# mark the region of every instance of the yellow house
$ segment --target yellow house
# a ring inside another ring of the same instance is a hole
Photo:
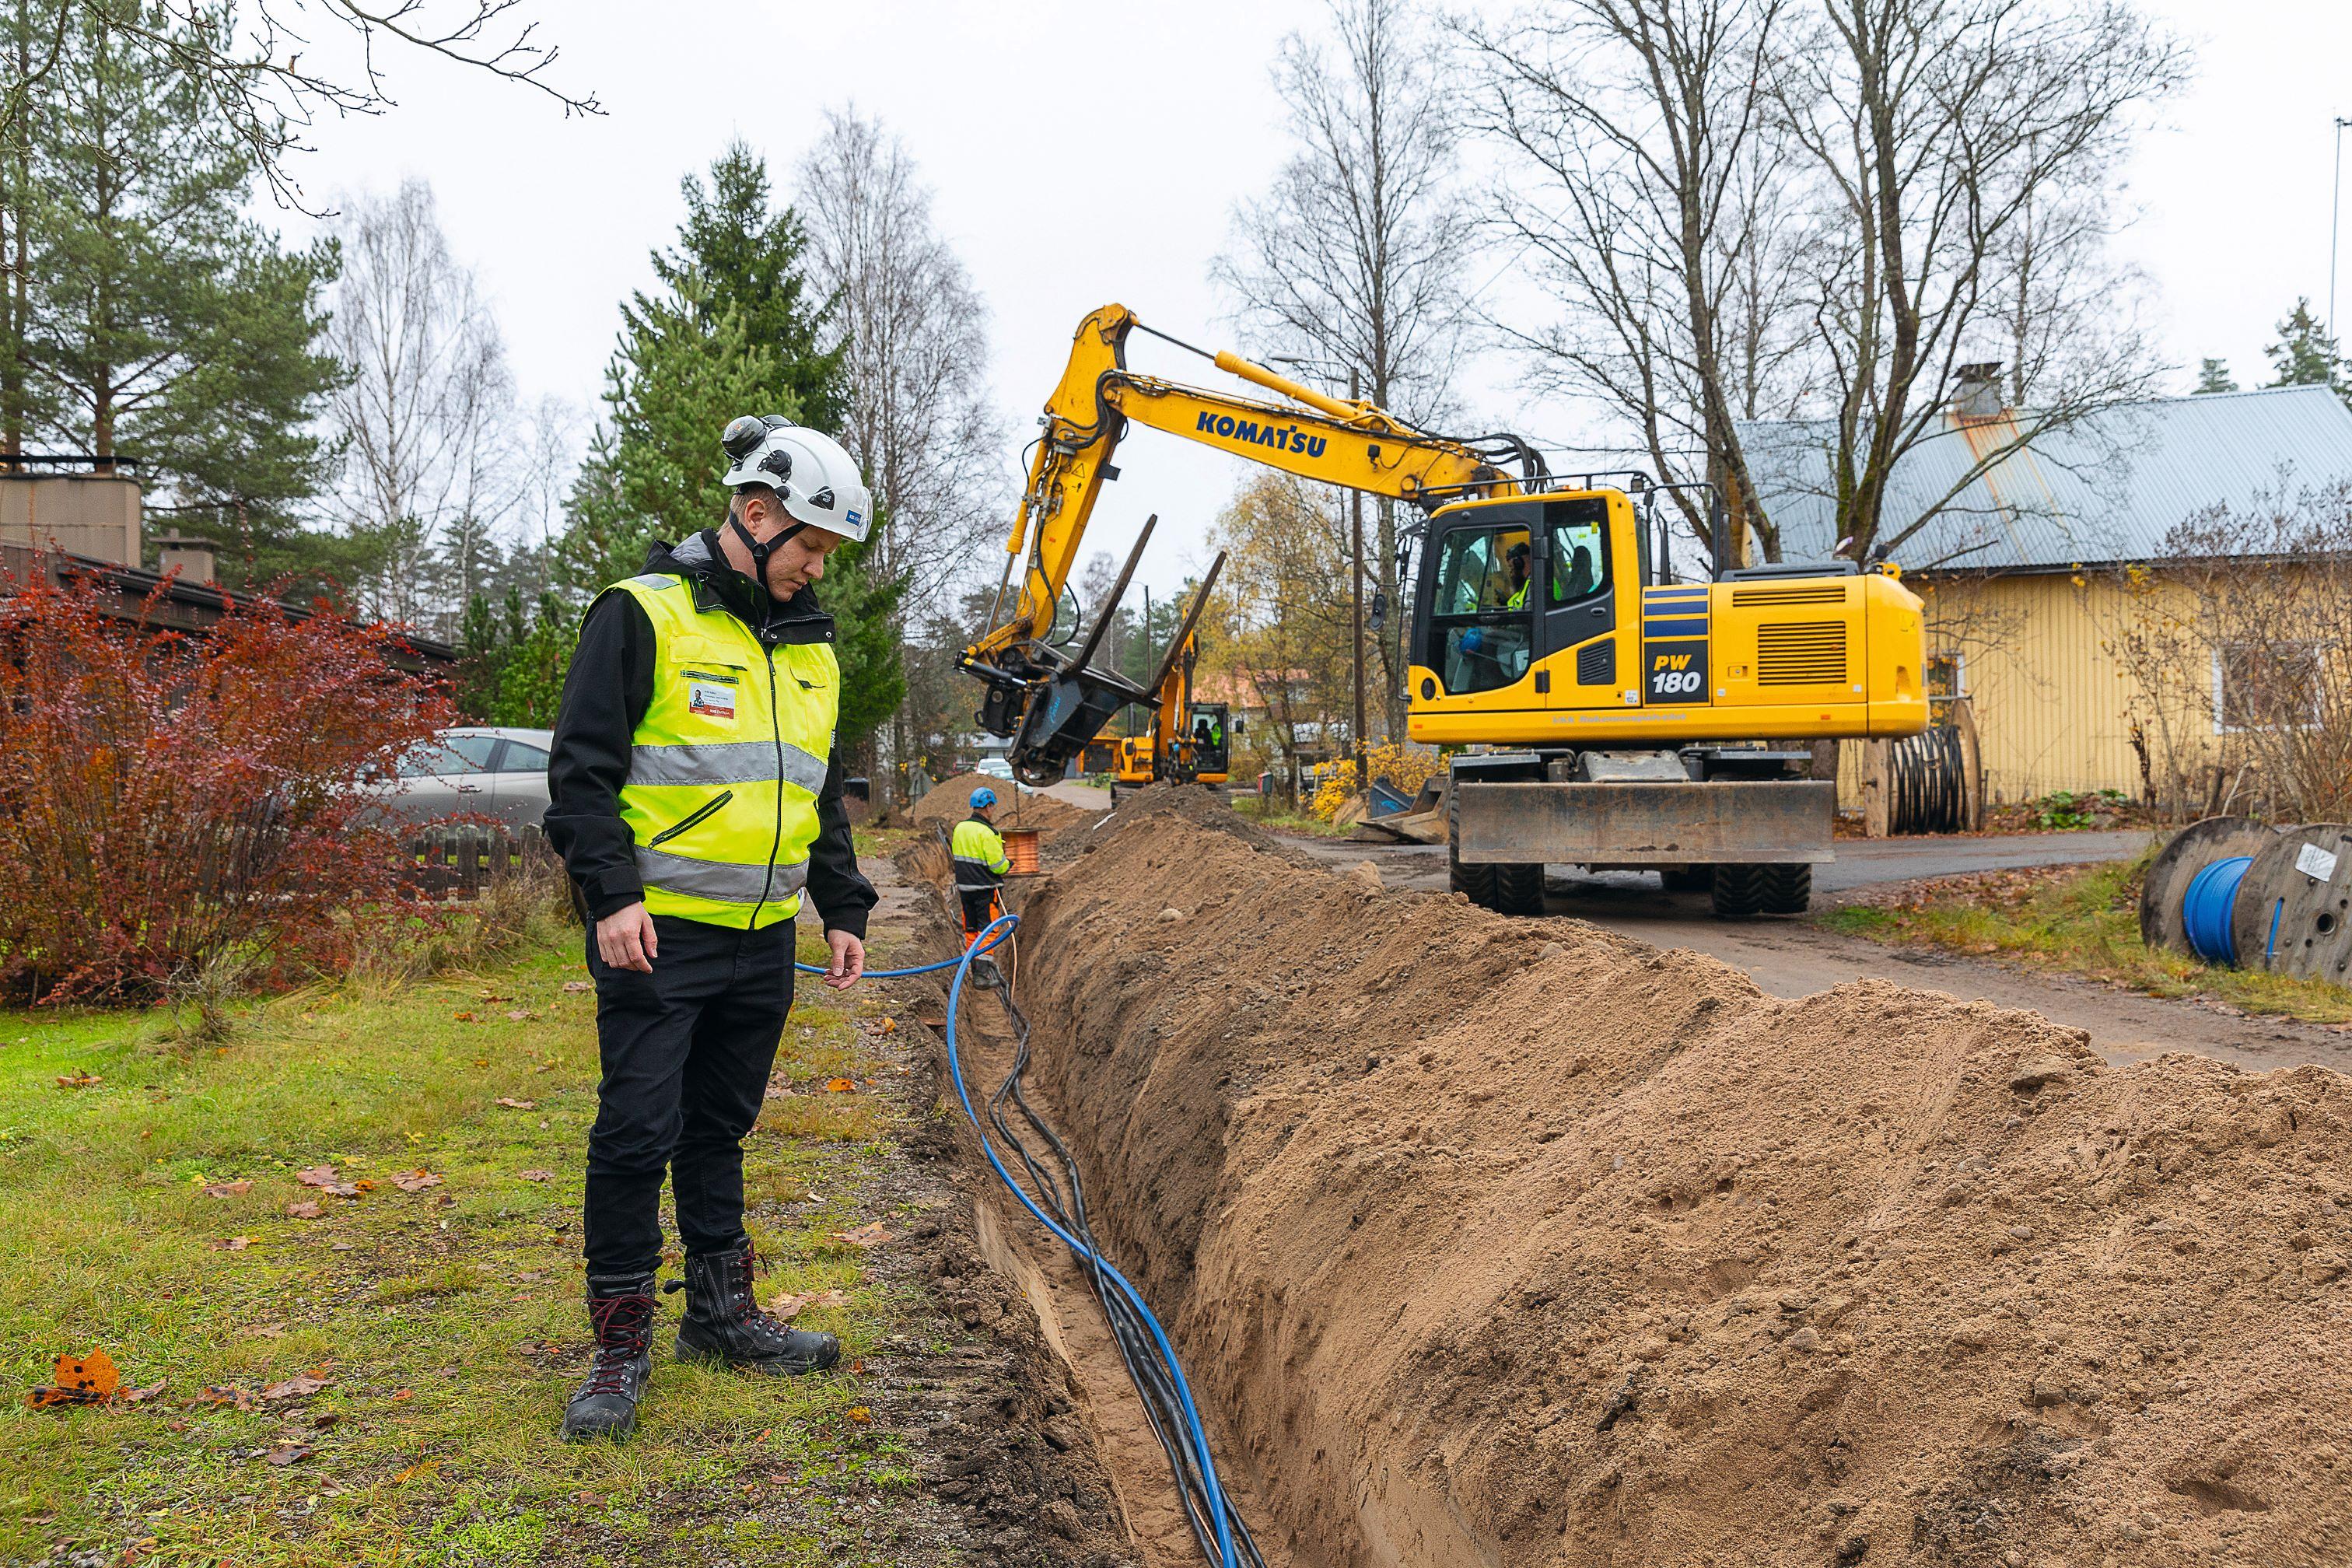
[[[1969,368],[1941,430],[1907,453],[1892,476],[1881,539],[1928,607],[1930,693],[1969,697],[1979,731],[1987,797],[2013,803],[2061,791],[2119,790],[2136,798],[2173,790],[2246,701],[2243,672],[2221,655],[2201,654],[2150,680],[2151,649],[2183,646],[2161,631],[2195,613],[2182,599],[2198,592],[2163,556],[2168,533],[2220,507],[2244,513],[2279,496],[2352,479],[2352,410],[2327,386],[2298,386],[2126,404],[2021,443],[2020,416],[1991,399],[1969,408],[1969,394],[1998,384],[1998,366]],[[1755,422],[1741,426],[1759,499],[1780,529],[1788,559],[1828,556],[1836,539],[1824,428],[1814,421]],[[2278,570],[2249,558],[2246,572]]]

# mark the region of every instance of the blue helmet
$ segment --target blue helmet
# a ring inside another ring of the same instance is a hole
[[[975,811],[993,806],[997,802],[997,797],[991,787],[982,786],[974,790],[970,798],[970,807]]]

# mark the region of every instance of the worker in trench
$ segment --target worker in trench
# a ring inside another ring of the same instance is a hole
[[[976,787],[970,798],[971,816],[956,826],[950,839],[950,853],[961,911],[965,948],[971,948],[987,926],[1003,913],[1000,889],[1011,868],[1005,847],[992,820],[998,801],[992,787]]]
[[[833,1367],[840,1353],[834,1336],[787,1328],[754,1302],[754,1248],[745,1228],[741,1141],[755,1123],[794,992],[795,920],[805,891],[821,917],[830,954],[823,983],[846,989],[864,973],[863,933],[877,894],[856,867],[835,737],[841,681],[833,624],[814,594],[830,552],[870,531],[871,500],[852,458],[832,437],[772,416],[737,418],[721,436],[729,507],[723,525],[649,551],[643,573],[605,589],[588,608],[562,693],[551,747],[547,835],[563,860],[590,927],[585,958],[595,986],[601,1068],[598,1114],[588,1136],[583,1243],[594,1361],[562,1417],[567,1440],[628,1435],[651,1373],[663,1178],[669,1177],[684,1255],[684,1309],[674,1353],[760,1373],[796,1375]]]

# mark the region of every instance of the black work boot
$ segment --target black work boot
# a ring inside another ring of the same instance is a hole
[[[674,1347],[678,1360],[711,1361],[767,1374],[797,1375],[834,1367],[839,1358],[839,1342],[831,1334],[790,1329],[757,1306],[753,1293],[753,1250],[748,1239],[730,1252],[686,1258],[686,1281],[671,1281],[665,1290],[687,1290],[687,1310]]]
[[[565,1441],[583,1441],[603,1436],[623,1439],[634,1430],[636,1407],[651,1373],[650,1344],[655,1319],[654,1276],[594,1277],[588,1280],[588,1309],[594,1338],[594,1360],[585,1380],[565,1407],[562,1433]]]

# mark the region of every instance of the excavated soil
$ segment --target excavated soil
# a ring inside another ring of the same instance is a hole
[[[1044,1092],[1087,1162],[1103,1238],[1171,1321],[1224,1452],[1248,1479],[1259,1529],[1311,1565],[1701,1564],[2319,1564],[2352,1555],[2352,1365],[2343,1353],[2352,1320],[2352,1080],[2316,1068],[2255,1075],[2180,1054],[2107,1069],[2073,1032],[2039,1018],[1873,982],[1781,1002],[1708,958],[1661,952],[1572,920],[1508,921],[1447,896],[1384,893],[1358,875],[1315,870],[1192,791],[1149,791],[1097,830],[1058,836],[1027,899],[1021,983]]]
[[[1000,829],[1032,828],[1051,831],[1094,821],[1102,815],[1062,800],[975,772],[952,778],[933,786],[912,808],[912,820],[919,826],[958,823],[970,816],[970,798],[976,788],[988,787],[1000,801],[994,822]]]

